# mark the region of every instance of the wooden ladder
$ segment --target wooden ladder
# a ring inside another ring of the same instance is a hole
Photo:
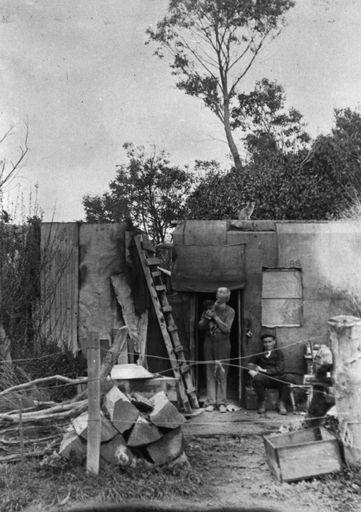
[[[168,354],[174,376],[178,379],[179,395],[186,413],[191,413],[193,408],[198,410],[199,406],[196,394],[196,390],[193,384],[191,372],[184,355],[184,350],[179,338],[178,331],[172,313],[172,307],[168,302],[165,285],[162,278],[162,273],[157,267],[162,264],[161,259],[155,257],[155,250],[149,239],[142,235],[135,235],[134,239],[154,308],[158,321],[161,332]]]

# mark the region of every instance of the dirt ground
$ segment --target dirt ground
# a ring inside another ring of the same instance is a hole
[[[280,483],[271,473],[267,465],[262,435],[289,429],[301,424],[303,418],[302,414],[281,416],[273,412],[262,415],[242,409],[237,412],[222,414],[217,412],[201,414],[188,420],[183,429],[185,440],[185,451],[191,465],[191,469],[157,470],[146,470],[142,473],[137,470],[115,470],[114,466],[103,467],[98,477],[87,476],[83,466],[67,465],[61,467],[26,465],[10,465],[1,468],[0,491],[0,512],[16,512],[24,510],[28,512],[66,512],[77,506],[101,504],[138,502],[177,506],[184,510],[196,505],[208,510],[212,506],[265,507],[281,512],[361,512],[361,469],[346,469],[340,473],[324,476],[316,479],[294,483]]]
[[[281,416],[273,412],[260,415],[253,411],[242,410],[236,413],[204,413],[186,424],[184,430],[187,442],[187,450],[193,466],[200,468],[205,477],[207,484],[214,492],[213,497],[200,503],[210,505],[266,506],[281,511],[304,512],[361,511],[361,480],[359,485],[358,477],[352,479],[346,474],[329,475],[316,479],[294,483],[279,483],[271,473],[267,464],[262,436],[302,424],[303,416],[299,414],[292,414]]]

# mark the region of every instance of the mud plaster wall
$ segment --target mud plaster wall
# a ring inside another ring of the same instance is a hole
[[[262,267],[277,267],[277,240],[274,223],[259,223],[252,223],[252,228],[256,231],[248,231],[232,230],[232,225],[227,233],[227,243],[245,243],[245,266],[246,282],[243,292],[243,307],[244,321],[249,320],[251,330],[253,335],[251,339],[243,336],[241,351],[241,356],[248,356],[262,350],[262,343],[260,342],[261,326],[262,273]],[[244,358],[243,363],[248,361]]]
[[[344,291],[351,291],[354,283],[359,281],[358,269],[361,252],[361,233],[360,224],[355,222],[296,223],[276,223],[279,255],[278,263],[279,267],[301,267],[303,284],[303,322],[301,327],[293,328],[277,328],[277,337],[282,345],[297,343],[287,349],[289,364],[297,370],[297,362],[303,359],[303,343],[309,339],[314,339],[315,343],[329,343],[327,320],[332,316],[345,313],[348,307],[344,298]]]
[[[330,317],[339,314],[353,313],[349,309],[349,304],[345,299],[345,291],[354,293],[357,297],[361,297],[361,226],[361,222],[352,221],[322,222],[283,222],[261,221],[228,221],[225,225],[227,230],[226,239],[228,244],[237,243],[245,244],[245,268],[246,282],[243,292],[243,309],[244,319],[251,321],[252,339],[242,338],[241,356],[246,356],[258,352],[261,348],[260,336],[261,330],[262,267],[281,268],[299,267],[302,271],[303,305],[303,319],[301,327],[281,327],[276,328],[279,347],[283,348],[288,371],[303,374],[305,370],[303,354],[305,341],[312,339],[318,343],[328,343],[328,333],[327,322]],[[212,222],[202,221],[202,233],[212,231]]]
[[[124,227],[119,224],[96,225],[92,224],[80,224],[79,229],[79,336],[80,347],[85,351],[87,344],[87,333],[93,330],[98,332],[101,339],[110,342],[112,329],[123,325],[120,310],[111,287],[110,276],[121,272],[124,267]]]

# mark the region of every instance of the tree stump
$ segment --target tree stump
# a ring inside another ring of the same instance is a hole
[[[361,319],[353,316],[337,316],[329,319],[330,339],[334,359],[332,375],[334,384],[335,396],[335,400],[341,431],[341,438],[343,442],[345,451],[345,458],[347,463],[361,465]]]

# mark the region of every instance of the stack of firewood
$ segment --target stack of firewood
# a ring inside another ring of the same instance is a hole
[[[186,419],[169,400],[163,391],[157,393],[149,399],[138,393],[127,395],[114,386],[103,397],[101,411],[101,442],[100,453],[101,459],[115,465],[135,467],[139,463],[145,463],[161,465],[170,464],[188,464],[187,458],[184,452],[182,426]],[[81,459],[85,457],[87,449],[88,414],[87,410],[72,420],[67,432],[63,437],[59,450],[59,455],[66,458],[76,457]]]

